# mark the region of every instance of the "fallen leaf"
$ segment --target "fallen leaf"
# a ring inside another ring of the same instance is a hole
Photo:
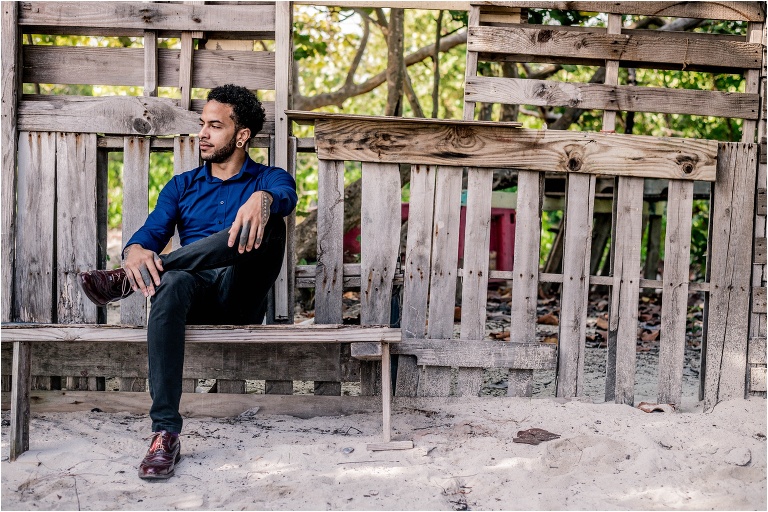
[[[599,329],[604,330],[608,330],[609,325],[607,320],[601,317],[596,319],[596,327]]]
[[[455,306],[454,311],[454,321],[460,321],[461,319],[461,307],[459,306]]]
[[[660,332],[660,330],[656,330],[654,331],[644,332],[641,336],[641,340],[644,341],[654,341],[658,339]]]
[[[502,331],[498,332],[489,334],[495,339],[504,340],[508,340],[510,337],[510,332],[508,331]]]
[[[537,322],[538,324],[551,325],[558,325],[559,321],[557,317],[550,313],[538,317]]]
[[[639,409],[646,413],[659,412],[674,412],[676,409],[676,404],[660,404],[648,402],[640,402],[637,407]]]
[[[518,431],[517,436],[519,436],[512,439],[514,443],[537,445],[541,442],[560,438],[560,435],[552,433],[540,428],[533,428],[526,430]]]

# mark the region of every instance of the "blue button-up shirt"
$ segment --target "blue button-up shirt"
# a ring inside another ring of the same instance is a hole
[[[174,234],[174,227],[178,229],[181,245],[186,245],[213,234],[231,226],[240,207],[257,191],[265,191],[273,195],[271,214],[284,217],[290,214],[297,203],[296,184],[292,176],[283,169],[261,165],[246,155],[246,160],[238,174],[226,180],[222,180],[211,175],[209,163],[173,177],[160,192],[155,209],[150,213],[145,223],[130,239],[125,245],[138,244],[144,248],[160,254]]]

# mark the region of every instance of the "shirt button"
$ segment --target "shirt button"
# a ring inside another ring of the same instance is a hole
[[[222,221],[220,220],[219,219],[218,224],[222,224]]]
[[[223,205],[224,203],[224,201],[220,201],[220,204]]]

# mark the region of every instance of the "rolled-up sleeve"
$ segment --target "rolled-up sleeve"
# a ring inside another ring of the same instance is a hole
[[[158,253],[163,250],[172,237],[179,218],[179,190],[176,176],[164,186],[159,195],[156,206],[150,214],[144,224],[129,240],[124,246],[123,253],[127,246],[134,244],[140,245],[144,248]]]

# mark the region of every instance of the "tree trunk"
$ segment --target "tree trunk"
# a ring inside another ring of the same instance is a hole
[[[388,95],[384,115],[389,116],[402,116],[402,104],[405,82],[404,71],[405,73],[404,52],[404,9],[397,9],[391,9],[388,34],[387,35],[388,54],[387,79]]]

